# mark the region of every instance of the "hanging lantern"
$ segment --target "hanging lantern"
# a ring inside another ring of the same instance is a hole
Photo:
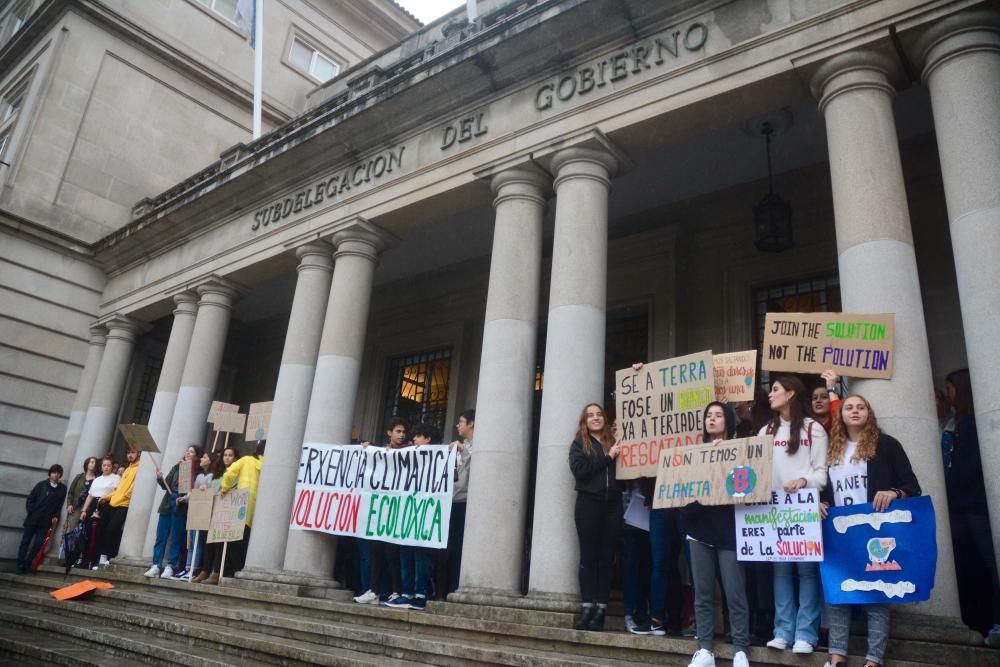
[[[775,130],[771,123],[766,122],[761,125],[761,133],[765,136],[769,192],[753,208],[755,248],[763,252],[781,252],[794,247],[792,223],[792,207],[774,192],[771,158],[771,137]]]

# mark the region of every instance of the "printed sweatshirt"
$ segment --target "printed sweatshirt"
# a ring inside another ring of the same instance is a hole
[[[800,435],[799,447],[794,455],[788,455],[787,450],[790,434],[790,422],[781,420],[774,436],[773,472],[772,489],[780,492],[788,481],[803,477],[807,482],[806,487],[820,490],[827,485],[827,457],[828,439],[826,431],[821,424],[808,417],[804,419]],[[760,430],[759,435],[767,435],[771,425],[766,425]]]

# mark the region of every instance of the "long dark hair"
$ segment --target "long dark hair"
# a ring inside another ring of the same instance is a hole
[[[208,453],[209,458],[210,456],[211,464],[208,471],[212,474],[213,479],[220,479],[225,474],[226,468],[222,460],[221,454],[213,453]]]
[[[714,406],[719,406],[722,410],[724,415],[726,439],[732,439],[735,435],[736,431],[737,421],[734,409],[729,404],[725,404],[719,401],[713,401],[705,406],[703,413],[703,443],[711,443],[710,436],[707,430],[705,423],[709,409]]]
[[[797,377],[790,375],[780,375],[773,380],[772,385],[777,384],[786,390],[794,392],[794,397],[789,401],[790,415],[790,431],[788,445],[786,451],[788,455],[794,455],[798,450],[800,443],[800,433],[803,427],[805,419],[809,412],[807,404],[805,384]],[[781,417],[779,411],[773,411],[773,415],[767,430],[768,435],[776,433],[780,425]]]
[[[950,373],[946,376],[946,382],[952,384],[955,388],[955,398],[953,404],[955,411],[955,430],[956,436],[959,435],[961,421],[966,417],[975,413],[973,399],[970,374],[968,368],[964,368]]]
[[[596,438],[600,443],[605,454],[607,454],[610,449],[614,444],[614,438],[611,431],[611,427],[603,407],[595,402],[585,405],[581,413],[578,425],[577,438],[580,442],[582,447],[582,451],[585,456],[590,456],[592,451],[591,440],[594,436],[590,432],[587,423],[587,410],[591,407],[596,407],[601,410],[601,413],[604,418],[604,427]]]

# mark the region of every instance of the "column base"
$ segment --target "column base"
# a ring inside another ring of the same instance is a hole
[[[890,637],[897,639],[965,646],[983,647],[983,636],[978,632],[967,627],[959,618],[924,614],[911,611],[897,611],[893,610],[890,631]]]
[[[146,571],[150,565],[149,559],[127,556],[123,557],[116,557],[112,559],[109,568],[113,571],[125,574],[135,574],[137,570],[141,573]]]
[[[525,597],[519,593],[498,589],[474,587],[462,587],[447,596],[447,602],[502,607],[521,608]]]
[[[341,584],[332,578],[318,577],[312,574],[265,568],[250,567],[237,572],[235,577],[224,578],[223,584],[250,590],[303,597],[339,600],[350,600],[351,592],[342,588]]]
[[[580,604],[580,596],[576,594],[543,592],[544,591],[529,590],[528,595],[523,599],[522,608],[532,609],[542,611],[553,611],[575,613],[579,610]]]

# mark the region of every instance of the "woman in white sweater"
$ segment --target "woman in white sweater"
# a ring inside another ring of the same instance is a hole
[[[805,488],[820,490],[827,484],[827,435],[823,426],[808,416],[808,394],[802,381],[793,376],[778,376],[773,382],[768,398],[773,415],[772,422],[762,428],[760,434],[774,435],[773,488],[776,492],[792,493]],[[818,562],[787,562],[774,564],[774,587],[775,615],[774,638],[767,643],[768,647],[783,650],[791,646],[794,653],[812,653],[817,643],[822,604]],[[795,598],[795,573],[798,577],[799,595]]]

